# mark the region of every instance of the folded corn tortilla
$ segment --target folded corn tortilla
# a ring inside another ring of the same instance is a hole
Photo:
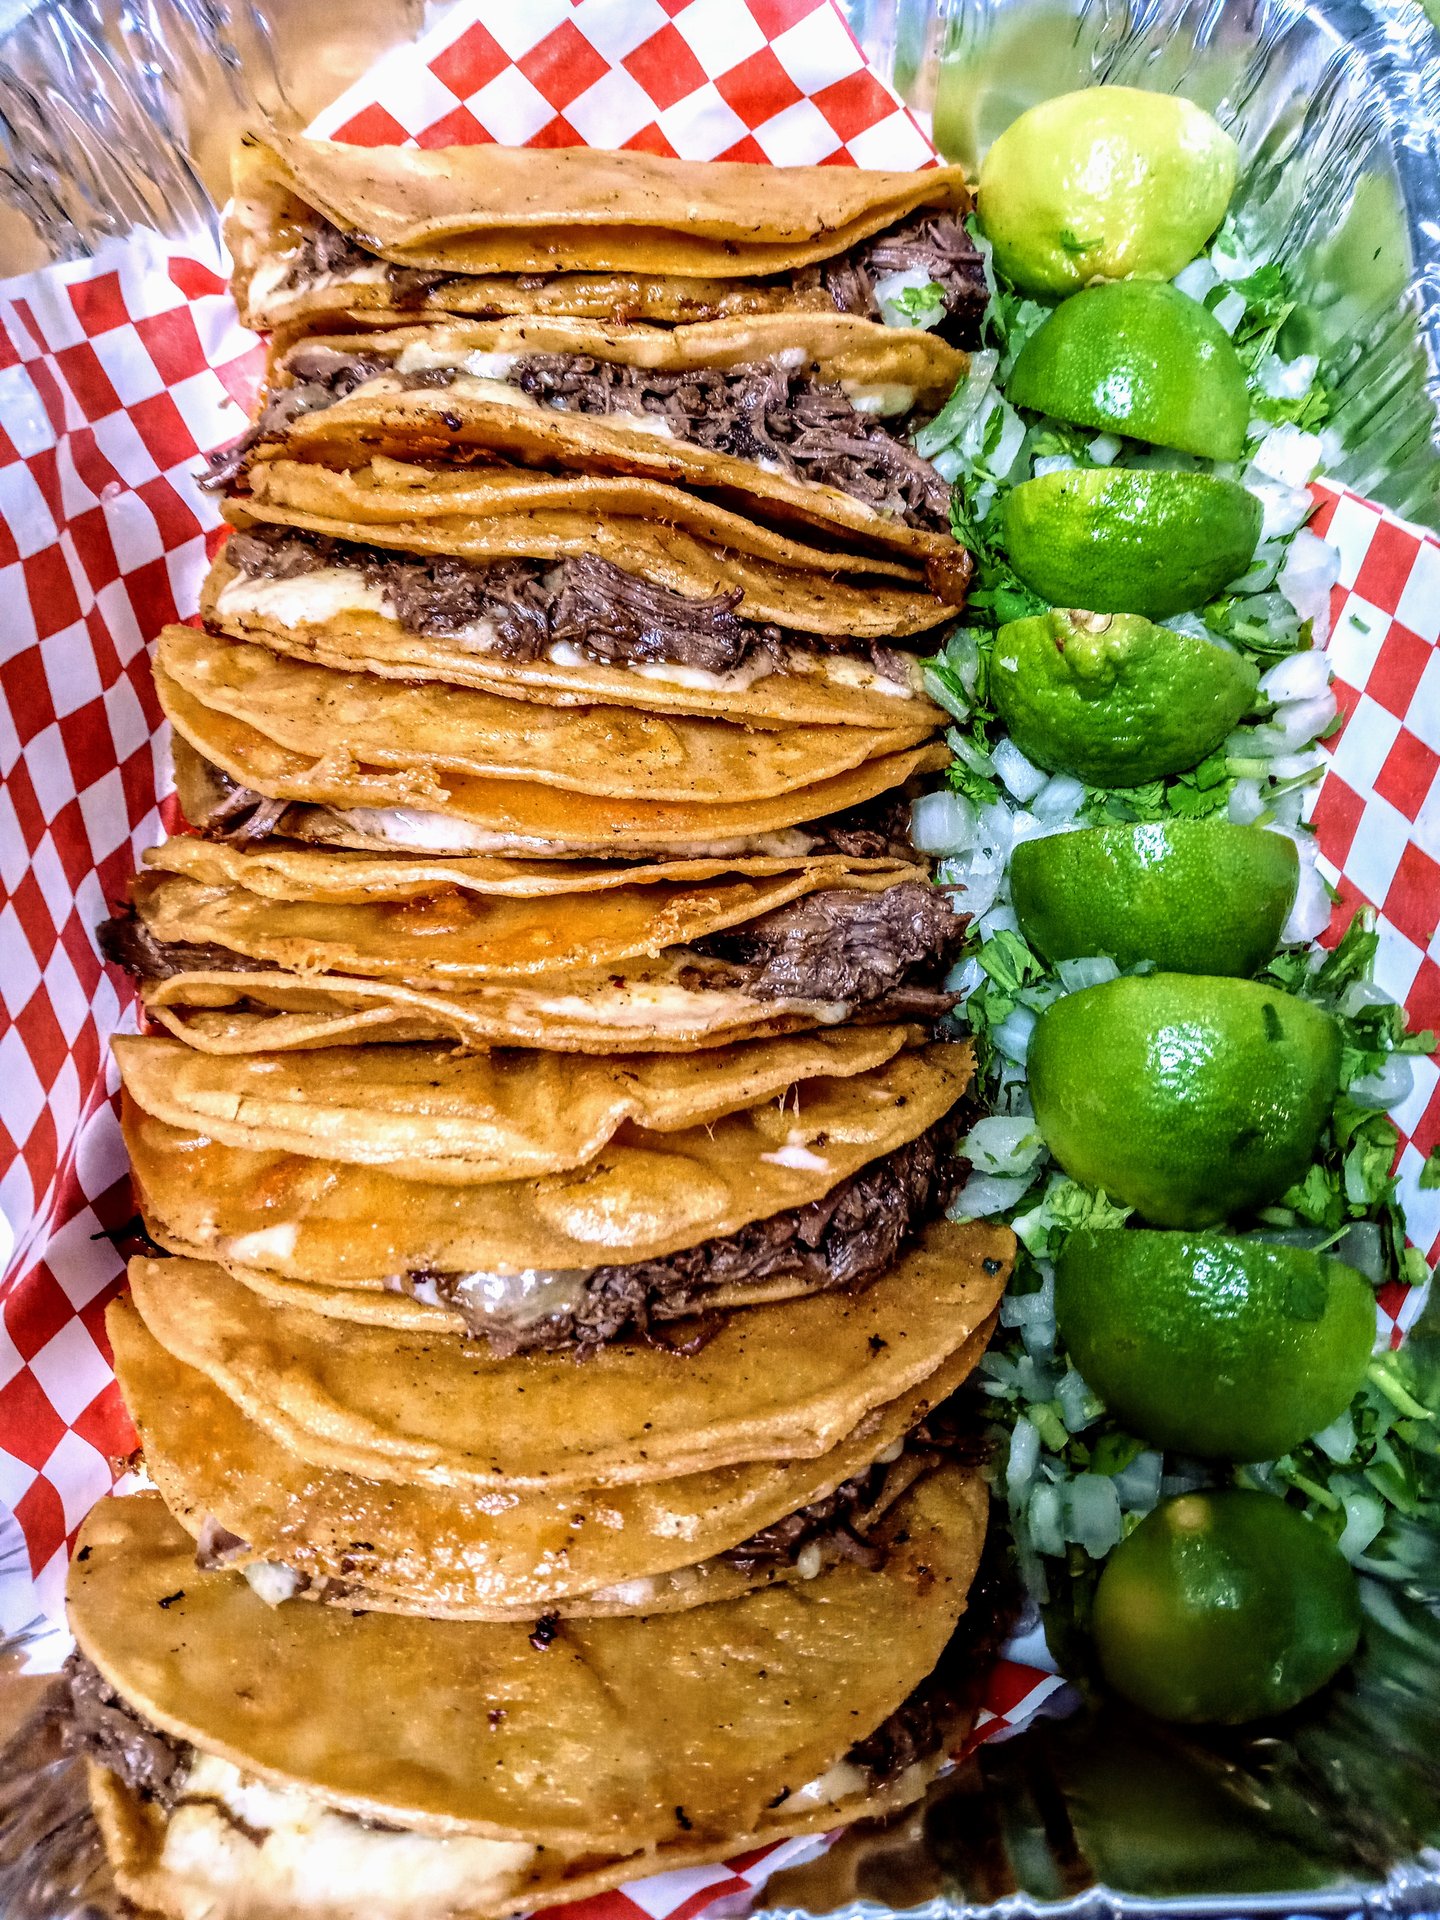
[[[405,1178],[390,1169],[275,1148],[220,1144],[204,1126],[175,1126],[152,1115],[128,1089],[123,1121],[140,1205],[150,1231],[166,1247],[325,1288],[402,1296],[409,1277],[463,1275],[493,1277],[497,1327],[503,1316],[573,1311],[593,1272],[659,1259],[821,1200],[870,1164],[918,1140],[945,1118],[970,1081],[974,1056],[966,1045],[936,1045],[905,1052],[866,1072],[813,1080],[766,1103],[675,1131],[649,1133],[632,1125],[587,1165],[541,1176],[467,1183]],[[759,1281],[760,1292],[809,1290],[803,1269]],[[722,1288],[721,1304],[749,1294],[743,1286]]]
[[[958,167],[889,174],[831,167],[777,168],[683,162],[635,152],[497,148],[369,149],[267,133],[238,147],[225,226],[242,320],[255,328],[304,326],[338,313],[380,323],[439,312],[586,315],[601,319],[682,321],[777,310],[874,310],[871,279],[921,264],[944,284],[948,304],[973,306],[984,279],[959,223],[971,204]],[[903,243],[887,255],[865,246],[898,231]]]
[[[467,1055],[437,1047],[333,1048],[311,1056],[212,1057],[157,1036],[120,1035],[111,1042],[126,1092],[139,1108],[177,1128],[202,1131],[222,1146],[297,1153],[384,1169],[402,1178],[456,1186],[545,1175],[590,1163],[627,1127],[658,1135],[708,1125],[731,1113],[752,1110],[791,1092],[797,1104],[808,1081],[872,1071],[924,1036],[915,1028],[874,1026],[721,1047],[702,1056],[624,1055],[575,1062],[549,1052],[511,1050]]]
[[[213,457],[212,484],[243,489],[257,465],[277,455],[349,467],[368,457],[467,461],[482,457],[574,472],[635,474],[705,492],[764,522],[813,529],[830,541],[842,530],[854,545],[926,556],[948,552],[950,487],[906,437],[909,429],[935,413],[966,375],[968,358],[923,329],[889,329],[850,316],[773,316],[678,328],[609,328],[590,322],[464,322],[362,335],[328,335],[290,345],[272,364],[268,396],[256,423],[235,446]]]
[[[701,1605],[780,1580],[810,1579],[865,1535],[936,1457],[930,1440],[911,1436],[929,1412],[967,1378],[989,1337],[988,1320],[920,1385],[862,1418],[836,1446],[816,1459],[749,1464],[595,1491],[508,1489],[501,1493],[370,1481],[338,1470],[315,1467],[272,1438],[204,1375],[176,1359],[154,1338],[130,1301],[119,1300],[106,1313],[124,1402],[141,1435],[146,1469],[177,1519],[195,1539],[202,1564],[255,1569],[248,1577],[263,1596],[457,1619],[533,1620],[551,1611],[565,1617],[660,1613]]]
[[[190,1539],[152,1495],[101,1503],[86,1523],[69,1582],[70,1618],[96,1687],[167,1753],[165,1797],[145,1799],[108,1766],[92,1761],[92,1796],[122,1892],[143,1909],[185,1920],[339,1920],[359,1909],[379,1920],[479,1920],[554,1902],[790,1832],[821,1830],[916,1798],[941,1754],[892,1774],[866,1741],[926,1682],[962,1614],[984,1534],[985,1495],[976,1475],[950,1468],[926,1476],[895,1506],[886,1560],[877,1570],[839,1564],[803,1587],[776,1586],[682,1615],[558,1622],[547,1644],[522,1626],[265,1606],[237,1574],[195,1572]]]
[[[818,1458],[837,1446],[864,1418],[929,1380],[988,1319],[1000,1300],[1013,1242],[1004,1229],[935,1224],[885,1275],[859,1295],[834,1291],[729,1313],[706,1346],[686,1355],[635,1342],[604,1346],[580,1367],[565,1353],[532,1352],[496,1360],[478,1343],[362,1325],[276,1302],[261,1310],[243,1282],[214,1264],[178,1258],[131,1261],[134,1303],[152,1334],[176,1359],[202,1373],[272,1438],[311,1464],[373,1480],[471,1491],[622,1486],[748,1463]]]

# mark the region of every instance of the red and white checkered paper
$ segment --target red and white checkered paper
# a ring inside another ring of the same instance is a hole
[[[57,1614],[73,1532],[134,1440],[113,1380],[101,1315],[122,1279],[123,1257],[111,1239],[133,1215],[105,1042],[134,1013],[128,990],[105,972],[92,933],[144,849],[170,825],[165,742],[145,649],[164,622],[193,615],[219,516],[192,478],[200,456],[236,435],[260,368],[260,348],[238,326],[221,272],[202,246],[187,251],[142,233],[97,257],[0,285],[0,574],[7,617],[0,669],[0,1257],[14,1244],[0,1296],[0,1499],[15,1512],[28,1545],[39,1605]],[[689,158],[907,168],[931,163],[934,152],[912,116],[867,65],[833,0],[463,0],[424,40],[389,57],[320,116],[313,130],[351,143],[624,145]],[[1349,494],[1324,488],[1318,525],[1343,552],[1332,648],[1346,718],[1316,812],[1327,870],[1342,890],[1335,931],[1364,899],[1381,910],[1381,979],[1420,1024],[1440,1027],[1440,542]],[[589,1903],[596,1920],[680,1920],[744,1902],[770,1872],[818,1844],[807,1839],[715,1867],[670,1874]],[[1440,1193],[1419,1191],[1418,1167],[1440,1132],[1436,1065],[1419,1059],[1414,1094],[1401,1111],[1400,1175],[1415,1239],[1429,1251],[1440,1238]],[[1060,1684],[1021,1657],[997,1665],[977,1738],[1020,1725]],[[1382,1302],[1398,1341],[1419,1305],[1400,1290]]]

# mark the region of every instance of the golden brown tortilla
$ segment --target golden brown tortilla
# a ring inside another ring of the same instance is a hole
[[[744,586],[748,615],[806,632],[903,633],[924,630],[962,603],[970,566],[966,551],[948,538],[926,553],[868,553],[853,540],[803,539],[694,492],[631,473],[554,475],[501,466],[450,466],[377,456],[345,466],[277,457],[254,465],[250,493],[225,510],[234,524],[265,520],[414,552],[451,553],[474,560],[594,553],[682,593]]]
[[[305,288],[287,287],[286,272],[314,210],[382,259],[462,277],[413,294],[421,311],[580,313],[603,319],[647,317],[669,321],[819,303],[814,295],[764,283],[765,276],[832,257],[922,207],[963,213],[970,205],[960,168],[889,174],[831,167],[771,168],[719,163],[702,165],[631,152],[470,147],[435,150],[355,147],[272,134],[238,148],[225,232],[235,265],[233,286],[246,325],[298,324],[331,310],[387,318],[397,303],[381,272]]]
[[[933,1225],[885,1276],[858,1295],[830,1292],[729,1313],[708,1345],[684,1357],[640,1343],[604,1346],[579,1367],[568,1353],[532,1352],[495,1360],[484,1346],[445,1335],[397,1334],[274,1303],[261,1312],[251,1291],[219,1267],[185,1259],[133,1260],[130,1273],[135,1302],[151,1333],[174,1357],[204,1374],[270,1436],[314,1465],[373,1479],[450,1488],[493,1489],[619,1486],[751,1462],[815,1458],[830,1451],[868,1415],[923,1384],[983,1325],[998,1304],[1014,1242],[1004,1228]]]
[[[942,713],[924,692],[920,653],[907,654],[904,678],[878,674],[859,656],[820,650],[807,634],[783,642],[784,666],[763,673],[754,658],[732,674],[711,676],[686,668],[612,666],[580,656],[517,660],[470,645],[463,636],[414,632],[375,606],[375,595],[353,569],[328,569],[321,598],[313,582],[249,579],[232,567],[223,548],[201,588],[201,616],[209,629],[342,671],[357,669],[389,678],[435,680],[553,707],[622,705],[649,712],[706,715],[738,723],[886,728],[941,724]],[[917,596],[880,593],[878,607],[856,589],[824,582],[834,600],[856,603],[854,634],[908,615]],[[954,608],[931,602],[929,620],[952,616]],[[730,571],[745,570],[739,556],[727,563]],[[917,644],[926,653],[939,643],[922,639]],[[698,587],[689,597],[706,597]]]
[[[313,764],[312,783],[324,783],[330,766],[329,790],[343,792],[347,768],[359,769],[375,804],[422,805],[442,803],[448,787],[476,778],[525,781],[592,796],[690,804],[764,802],[851,772],[870,760],[915,748],[934,731],[929,721],[883,730],[853,727],[747,727],[708,717],[667,716],[605,706],[575,710],[517,702],[492,693],[431,682],[403,684],[363,672],[340,672],[178,624],[162,630],[156,649],[157,684],[171,699],[178,688],[188,701],[253,729],[282,753]]]
[[[923,1479],[894,1511],[892,1549],[878,1571],[842,1563],[801,1586],[777,1585],[696,1613],[561,1623],[550,1646],[536,1650],[525,1627],[300,1606],[265,1607],[238,1574],[197,1572],[190,1538],[153,1495],[102,1501],[84,1525],[68,1588],[69,1619],[83,1653],[152,1724],[277,1786],[298,1785],[330,1805],[419,1831],[521,1838],[614,1856],[682,1835],[732,1837],[756,1830],[779,1797],[816,1779],[892,1712],[933,1668],[963,1609],[984,1533],[984,1493],[976,1475],[948,1468]]]
[[[386,1169],[401,1178],[458,1185],[544,1175],[591,1162],[625,1126],[662,1134],[700,1126],[792,1093],[798,1103],[809,1080],[873,1071],[924,1035],[900,1026],[874,1026],[718,1048],[699,1058],[644,1054],[574,1062],[554,1053],[514,1050],[476,1055],[436,1047],[334,1048],[302,1059],[261,1055],[232,1059],[205,1055],[160,1037],[115,1036],[112,1045],[126,1092],[139,1108],[177,1128],[201,1130],[221,1145],[304,1154]]]
[[[336,1605],[423,1613],[433,1618],[534,1619],[551,1610],[570,1617],[665,1612],[710,1602],[798,1572],[791,1565],[740,1569],[722,1557],[754,1534],[827,1495],[899,1444],[970,1373],[988,1338],[988,1322],[919,1386],[867,1416],[830,1451],[817,1459],[753,1464],[596,1491],[516,1489],[480,1491],[378,1482],[312,1466],[268,1435],[202,1374],[176,1360],[150,1334],[131,1302],[120,1300],[106,1311],[124,1401],[141,1434],[147,1469],[177,1519],[199,1540],[213,1520],[246,1545],[227,1548],[227,1565],[278,1564],[321,1586],[320,1597]],[[892,1501],[933,1456],[921,1451],[888,1476],[883,1499]]]
[[[141,1209],[155,1238],[177,1250],[324,1286],[379,1291],[405,1273],[573,1271],[660,1257],[822,1197],[865,1165],[917,1137],[949,1111],[970,1081],[973,1059],[968,1046],[936,1045],[907,1052],[866,1073],[809,1081],[794,1094],[690,1128],[653,1135],[631,1126],[588,1166],[547,1175],[458,1186],[303,1154],[219,1144],[202,1130],[169,1126],[126,1098],[123,1123]]]

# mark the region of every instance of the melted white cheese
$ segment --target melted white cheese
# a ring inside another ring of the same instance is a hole
[[[313,809],[315,817],[334,824],[346,834],[345,845],[353,844],[351,837],[366,844],[445,854],[534,852],[542,857],[555,851],[552,838],[500,833],[437,812],[408,808]],[[688,858],[719,858],[745,854],[787,856],[809,852],[812,844],[810,837],[797,828],[695,844],[687,841],[648,847],[643,851],[657,858],[669,853]],[[596,842],[596,853],[621,855],[633,851],[622,846]]]
[[[272,1262],[284,1262],[293,1255],[298,1237],[298,1227],[291,1223],[276,1225],[234,1237],[226,1243],[226,1257],[239,1264],[265,1266]]]
[[[843,382],[842,386],[853,407],[860,413],[873,416],[886,417],[908,413],[914,408],[917,398],[915,387],[897,383],[869,385],[856,382]]]
[[[276,1789],[247,1778],[227,1761],[201,1753],[190,1770],[183,1799],[169,1819],[159,1865],[194,1893],[187,1912],[236,1920],[254,1910],[333,1915],[365,1914],[367,1920],[408,1920],[416,1914],[469,1910],[503,1900],[535,1864],[539,1849],[529,1842],[492,1840],[470,1835],[435,1836],[367,1827],[357,1819],[328,1808],[300,1789]],[[248,1832],[226,1820],[224,1808],[234,1814]]]
[[[219,593],[215,608],[221,615],[255,613],[287,627],[324,623],[363,610],[394,620],[396,611],[386,591],[368,584],[358,568],[328,567],[286,579],[259,579],[237,574]]]

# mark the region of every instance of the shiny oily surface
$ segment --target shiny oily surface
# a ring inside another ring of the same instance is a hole
[[[794,1110],[775,1101],[672,1133],[629,1132],[586,1166],[544,1176],[462,1185],[404,1179],[384,1169],[278,1151],[218,1145],[204,1130],[172,1128],[126,1100],[122,1121],[143,1213],[162,1244],[331,1285],[374,1286],[405,1273],[589,1268],[659,1257],[819,1198],[872,1161],[917,1137],[949,1111],[970,1081],[971,1049],[941,1044],[904,1053],[868,1073],[812,1081]]]
[[[198,1539],[212,1518],[249,1546],[226,1555],[227,1563],[277,1562],[313,1579],[339,1582],[334,1604],[452,1617],[535,1619],[548,1610],[583,1615],[671,1611],[796,1574],[783,1562],[742,1571],[717,1557],[867,1469],[967,1377],[989,1336],[988,1322],[916,1388],[868,1414],[829,1451],[814,1458],[755,1463],[610,1488],[470,1490],[376,1481],[311,1464],[273,1439],[203,1375],[173,1358],[148,1331],[132,1303],[118,1300],[106,1314],[122,1390],[142,1437],[148,1469],[175,1517]]]
[[[885,1276],[858,1295],[831,1292],[730,1313],[706,1347],[684,1358],[643,1344],[606,1346],[579,1366],[570,1354],[531,1353],[495,1361],[480,1344],[445,1335],[401,1335],[276,1305],[260,1312],[253,1293],[218,1267],[185,1260],[131,1262],[135,1302],[151,1334],[178,1360],[204,1373],[271,1435],[315,1465],[408,1484],[481,1488],[623,1485],[747,1462],[819,1457],[839,1443],[865,1416],[919,1386],[964,1345],[998,1305],[1014,1244],[1007,1230],[933,1225]]]
[[[201,1129],[223,1145],[289,1151],[386,1168],[402,1178],[455,1184],[542,1174],[586,1164],[627,1124],[660,1134],[710,1124],[726,1115],[759,1107],[792,1091],[798,1105],[805,1082],[875,1070],[921,1036],[921,1030],[879,1026],[717,1048],[702,1056],[637,1055],[578,1062],[540,1051],[458,1054],[447,1048],[332,1048],[308,1055],[215,1057],[157,1037],[118,1036],[112,1045],[126,1091],[140,1108],[173,1126]]]
[[[898,1510],[896,1546],[878,1572],[843,1564],[801,1588],[777,1587],[688,1616],[562,1623],[550,1646],[535,1649],[528,1626],[448,1622],[293,1605],[265,1607],[239,1575],[196,1571],[191,1540],[152,1495],[102,1502],[86,1523],[68,1594],[71,1625],[82,1648],[117,1688],[157,1725],[267,1780],[302,1784],[329,1803],[434,1832],[470,1832],[594,1846],[605,1855],[679,1834],[678,1806],[696,1833],[748,1834],[778,1795],[814,1779],[885,1718],[932,1668],[962,1610],[984,1533],[983,1507],[970,1477],[949,1469],[920,1484]]]

